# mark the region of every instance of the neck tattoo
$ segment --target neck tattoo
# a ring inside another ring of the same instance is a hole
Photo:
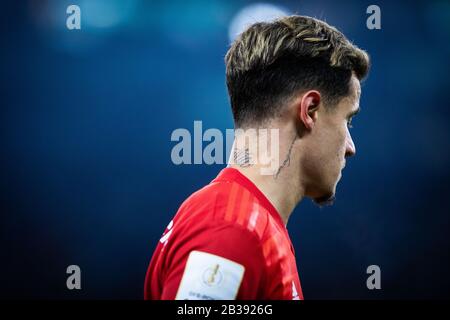
[[[290,145],[287,156],[286,157],[282,164],[278,169],[274,176],[274,179],[277,179],[280,173],[283,168],[289,166],[290,164],[290,160],[292,148],[297,137],[298,136],[295,136]]]
[[[233,155],[235,163],[241,167],[248,167],[252,165],[251,160],[251,158],[249,148],[246,148],[242,150],[234,150],[234,154]]]

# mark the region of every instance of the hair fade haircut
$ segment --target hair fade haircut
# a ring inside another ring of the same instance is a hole
[[[226,69],[226,79],[234,120],[236,127],[243,127],[251,125],[257,125],[280,114],[283,104],[296,93],[308,90],[315,89],[321,92],[325,106],[330,107],[349,94],[352,72],[360,81],[367,75],[370,63],[368,54],[354,45],[340,32],[335,28],[322,21],[310,17],[294,15],[281,18],[271,22],[262,22],[253,24],[241,34],[232,44],[225,57]]]

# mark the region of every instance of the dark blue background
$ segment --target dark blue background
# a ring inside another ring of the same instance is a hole
[[[224,165],[173,165],[169,154],[175,143],[170,141],[171,132],[178,127],[193,130],[193,120],[203,120],[203,128],[233,128],[225,84],[223,58],[229,45],[228,28],[234,15],[250,2],[228,1],[79,1],[13,1],[1,7],[0,112],[0,203],[1,207],[0,296],[6,298],[142,298],[144,275],[155,246],[165,227],[183,200],[214,177]],[[448,1],[299,1],[276,1],[290,12],[319,17],[341,29],[350,39],[370,53],[374,65],[363,89],[360,114],[355,119],[352,134],[357,147],[357,156],[349,161],[340,184],[335,205],[320,209],[307,200],[301,203],[292,215],[288,227],[295,247],[304,294],[307,299],[334,298],[450,298],[450,225],[448,196],[450,179],[449,108],[450,5]],[[82,30],[70,31],[65,28],[66,9],[69,4],[79,4],[82,12]],[[66,266],[78,264],[82,271],[82,291],[66,290]],[[380,265],[382,274],[382,290],[370,291],[366,288],[366,267],[372,264]],[[371,4],[380,5],[382,15],[382,29],[373,31],[366,29],[366,7]],[[112,18],[118,11],[122,17],[110,26],[98,26],[95,19]]]

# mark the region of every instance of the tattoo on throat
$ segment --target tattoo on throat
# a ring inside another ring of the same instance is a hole
[[[288,166],[290,165],[290,161],[291,153],[294,143],[297,137],[298,136],[295,136],[290,145],[287,156],[286,157],[282,164],[278,169],[274,176],[274,179],[277,179],[280,173],[283,168]]]
[[[235,163],[241,167],[248,167],[252,165],[251,160],[251,158],[249,148],[245,148],[244,150],[234,150],[234,159]]]

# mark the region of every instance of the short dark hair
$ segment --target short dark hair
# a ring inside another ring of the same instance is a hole
[[[360,80],[365,77],[368,72],[370,62],[368,54],[351,43],[338,30],[324,22],[314,18],[294,15],[286,17],[270,22],[262,22],[253,24],[240,35],[232,44],[225,57],[226,69],[226,79],[234,120],[236,128],[259,124],[280,114],[283,103],[295,93],[301,90],[317,89],[322,93],[325,104],[332,105],[336,103],[343,97],[349,94],[352,72]]]

